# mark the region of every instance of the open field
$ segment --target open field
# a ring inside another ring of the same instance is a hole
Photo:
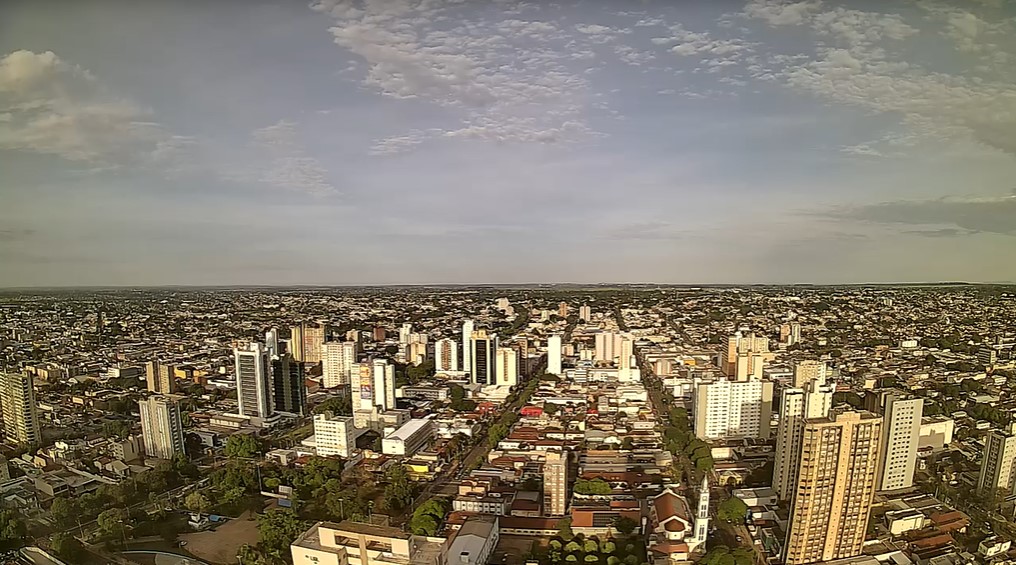
[[[239,547],[245,544],[254,545],[258,540],[257,524],[252,513],[248,511],[242,514],[239,518],[230,520],[221,526],[212,531],[197,532],[183,535],[179,538],[187,543],[186,548],[188,552],[203,560],[216,564],[229,565],[236,563],[236,555]]]

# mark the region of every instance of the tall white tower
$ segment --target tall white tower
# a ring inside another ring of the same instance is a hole
[[[472,371],[472,356],[470,350],[472,346],[471,342],[472,334],[474,330],[474,322],[471,320],[465,320],[462,326],[462,352],[461,363],[460,365],[464,371]]]
[[[689,544],[689,551],[693,551],[699,547],[704,547],[708,533],[709,511],[709,485],[708,475],[703,478],[699,493],[697,511],[694,522],[695,531],[693,540]]]
[[[267,418],[274,412],[272,393],[270,360],[267,349],[261,344],[255,342],[242,347],[234,347],[236,385],[238,398],[238,411],[241,415],[257,418]]]
[[[562,341],[560,336],[556,335],[548,336],[547,345],[547,365],[546,372],[550,374],[561,376],[562,368]]]

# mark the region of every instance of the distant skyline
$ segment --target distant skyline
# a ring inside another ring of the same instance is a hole
[[[0,7],[0,287],[155,286],[592,283],[739,284],[1016,281],[1016,0],[899,1],[579,2],[392,0],[294,2],[247,0],[37,2],[13,0]]]

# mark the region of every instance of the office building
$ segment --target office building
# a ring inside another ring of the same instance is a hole
[[[594,360],[610,363],[616,363],[621,354],[622,343],[624,339],[621,334],[613,332],[602,332],[595,335],[594,340]]]
[[[578,315],[580,320],[588,322],[591,320],[591,307],[587,305],[583,305],[579,307],[579,313]]]
[[[275,411],[302,416],[306,409],[307,395],[305,383],[305,376],[303,364],[293,359],[292,355],[288,353],[271,361],[272,367],[273,397]]]
[[[754,380],[750,381],[737,381],[723,379],[699,383],[694,390],[694,429],[696,436],[702,439],[718,439],[738,437],[767,439],[770,435],[770,423],[772,407],[773,383],[769,381]]]
[[[349,459],[355,449],[355,441],[357,436],[353,418],[346,416],[337,416],[330,412],[326,412],[322,414],[316,414],[313,421],[316,450],[317,455],[324,457],[333,456],[338,456]]]
[[[254,342],[241,347],[234,347],[235,371],[239,414],[245,416],[253,418],[267,418],[274,412],[274,406],[272,396],[273,389],[271,376],[271,365],[267,350],[262,344]]]
[[[175,366],[166,364],[162,364],[156,361],[146,362],[146,374],[147,390],[151,392],[162,394],[171,394],[176,392]]]
[[[316,364],[321,362],[322,356],[322,347],[326,342],[328,329],[326,324],[303,324],[302,332],[303,344],[303,358],[296,360],[308,363]]]
[[[557,335],[548,336],[547,343],[547,364],[546,373],[562,376],[562,346],[561,337]]]
[[[568,453],[549,451],[546,455],[544,467],[544,505],[545,513],[549,516],[564,516],[567,510],[568,480],[567,472],[568,468]]]
[[[32,446],[39,445],[42,440],[38,412],[34,394],[34,381],[32,375],[28,373],[0,373],[0,407],[3,420],[4,435],[7,442],[23,445]]]
[[[980,472],[977,485],[977,492],[983,497],[992,497],[999,491],[1003,491],[1007,495],[1013,493],[1016,488],[1016,471],[1013,466],[1016,462],[1016,435],[995,430],[986,437]]]
[[[805,419],[802,433],[798,483],[791,507],[790,525],[784,548],[784,562],[788,565],[799,565],[832,561],[860,555],[867,531],[871,507],[877,484],[882,419],[868,412],[833,410],[827,418]]]
[[[412,456],[419,450],[430,443],[434,435],[434,425],[432,419],[413,419],[382,439],[382,453],[387,455],[406,456]]]
[[[446,371],[459,371],[458,358],[458,344],[452,339],[445,338],[436,341],[434,350],[435,370],[439,372]]]
[[[185,438],[180,411],[179,402],[183,397],[176,395],[155,395],[139,402],[139,409],[141,421],[142,435],[146,456],[151,458],[166,459],[171,459],[178,454],[185,454]]]
[[[499,385],[514,386],[518,384],[518,360],[516,352],[513,348],[507,347],[498,347],[496,350],[496,383]]]
[[[474,330],[474,322],[471,320],[465,320],[462,326],[462,347],[461,370],[466,371],[472,371],[471,340],[472,334]]]
[[[799,464],[802,432],[805,419],[825,418],[831,409],[835,386],[825,382],[823,377],[808,382],[805,388],[790,388],[783,391],[780,404],[780,421],[777,429],[773,481],[773,488],[780,500],[790,501],[796,488]]]
[[[471,380],[474,384],[489,385],[497,384],[496,377],[496,363],[497,335],[488,335],[486,330],[481,329],[472,332],[470,339]]]
[[[805,360],[795,364],[793,382],[794,388],[804,389],[810,381],[821,379],[824,381],[829,379],[830,375],[826,363],[822,361],[810,360]]]
[[[322,347],[322,383],[325,388],[332,388],[349,385],[353,365],[357,360],[357,343],[352,341],[344,342],[326,342]]]
[[[906,398],[901,394],[888,396],[881,411],[883,418],[882,429],[883,437],[881,443],[881,466],[878,490],[887,491],[910,488],[913,484],[919,445],[923,406],[923,398]]]

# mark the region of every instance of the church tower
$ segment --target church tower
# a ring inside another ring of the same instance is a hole
[[[709,486],[708,477],[704,477],[700,489],[698,499],[698,508],[694,522],[694,538],[688,543],[690,552],[700,547],[704,548],[708,533],[709,511]]]

